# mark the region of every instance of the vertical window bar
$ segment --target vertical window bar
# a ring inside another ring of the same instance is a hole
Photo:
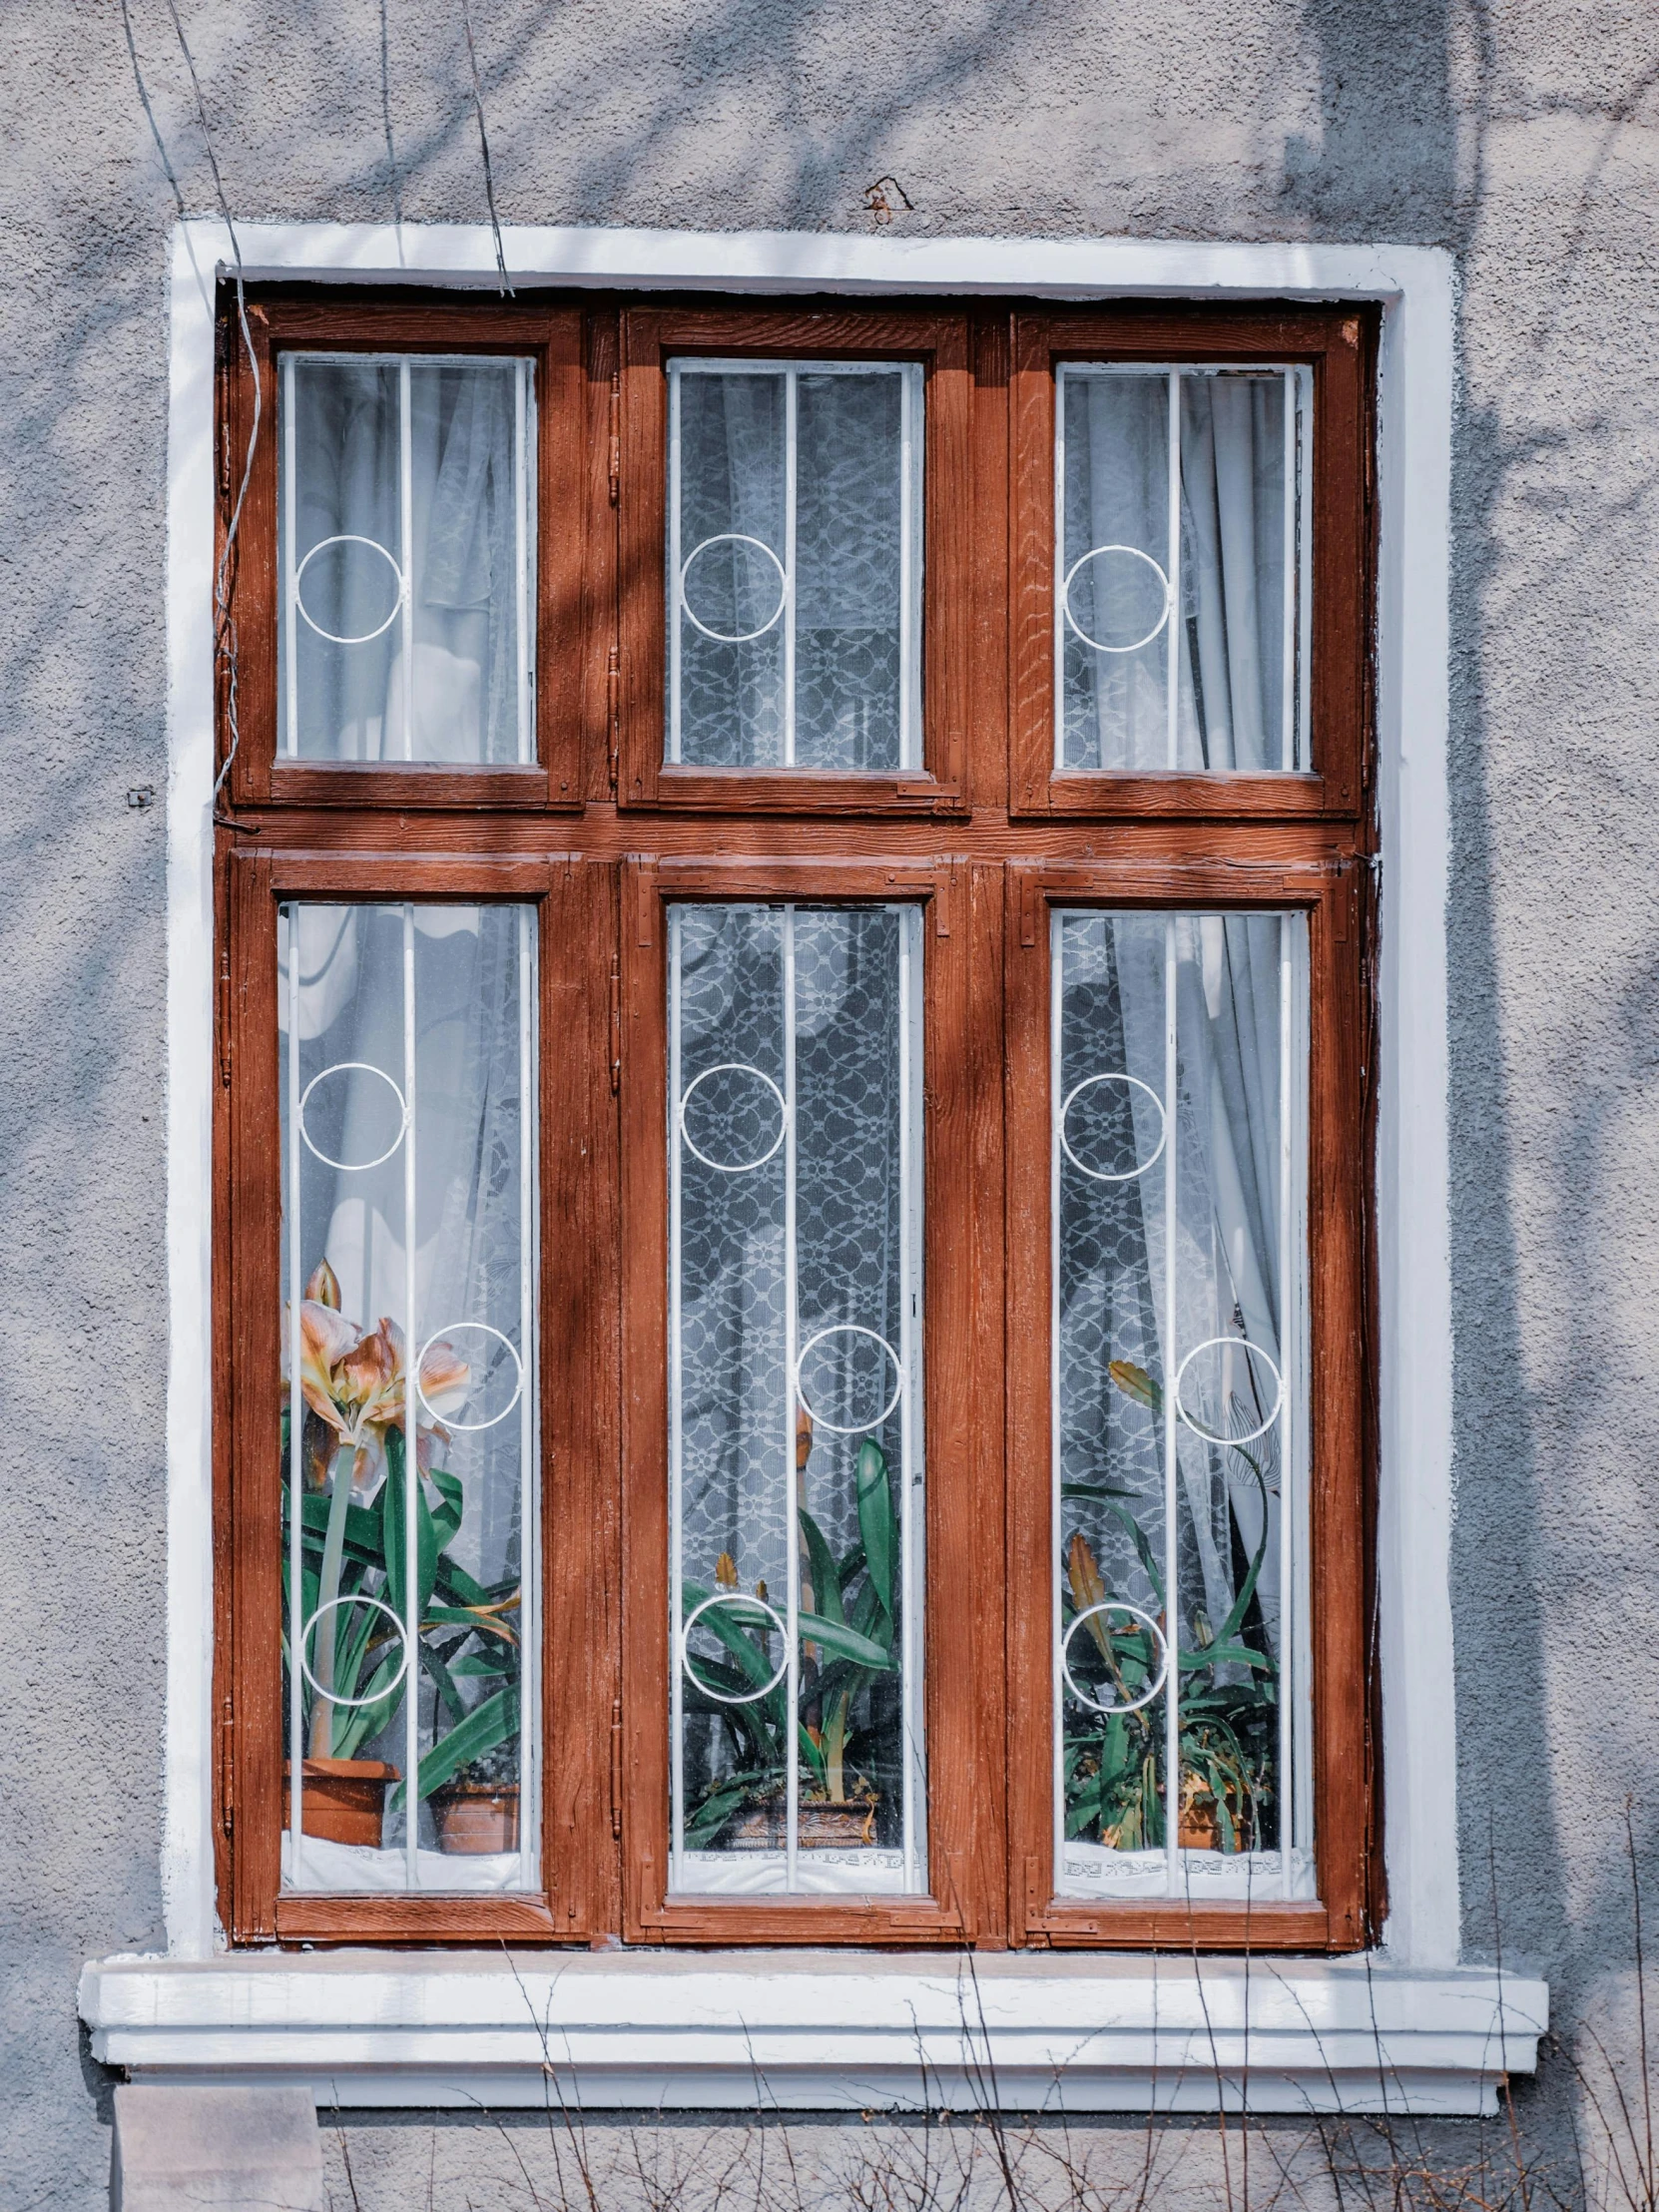
[[[300,1209],[298,908],[291,904],[284,909],[288,971],[287,1097],[289,1449],[288,1454],[289,1512],[287,1627],[289,1647],[289,1880],[295,1887],[301,1883],[302,1800],[304,1752],[302,1655],[304,1644],[302,1545],[303,1495],[302,1449],[304,1405],[301,1381],[302,1250]]]
[[[682,588],[682,374],[679,362],[672,362],[669,371],[669,423],[668,550],[670,623],[670,708],[667,759],[671,765],[681,761],[682,663],[683,637]],[[680,1092],[674,1092],[676,1114]]]
[[[1312,370],[1301,366],[1293,371],[1295,394],[1296,505],[1297,511],[1293,567],[1298,609],[1297,670],[1297,767],[1312,770],[1311,697],[1310,679],[1313,604],[1311,558],[1313,520]]]
[[[911,1061],[915,997],[913,963],[918,910],[912,906],[901,909],[898,981],[898,1027],[900,1350],[902,1391],[900,1399],[900,1621],[902,1784],[902,1847],[905,1889],[913,1893],[917,1887],[918,1732],[916,1726],[916,1655],[913,1592],[921,1584],[913,1563],[913,1494],[915,1483],[914,1387],[917,1291],[914,1266],[914,1228],[915,1175],[911,1147]]]
[[[1291,369],[1284,374],[1284,458],[1283,462],[1284,536],[1282,703],[1281,769],[1288,772],[1297,768],[1298,699],[1296,646],[1300,596],[1297,560],[1297,372]]]
[[[1179,1144],[1178,1101],[1178,921],[1173,915],[1166,919],[1164,976],[1165,1048],[1164,1102],[1168,1135],[1165,1165],[1165,1319],[1163,1398],[1165,1474],[1165,1613],[1167,1669],[1165,1683],[1166,1766],[1164,1795],[1167,1893],[1172,1898],[1180,1894],[1179,1825],[1180,1800],[1178,1454],[1175,1377],[1179,1371],[1177,1277],[1178,1252],[1177,1179]]]
[[[1181,370],[1172,367],[1169,378],[1168,475],[1168,607],[1166,620],[1168,685],[1167,766],[1172,771],[1178,767],[1180,681],[1179,622],[1181,599],[1180,562],[1181,536]]]
[[[412,483],[411,372],[408,358],[399,361],[399,459],[400,547],[402,598],[400,626],[403,658],[402,707],[404,760],[413,760],[413,520]],[[413,1654],[408,1694],[412,1696]]]
[[[283,473],[284,507],[283,556],[283,647],[286,683],[285,750],[289,756],[298,755],[296,565],[296,469],[295,364],[291,353],[283,359]],[[290,963],[292,958],[293,923],[290,917]]]
[[[900,371],[900,433],[899,656],[900,678],[898,759],[902,770],[921,767],[921,752],[916,725],[916,702],[911,671],[915,646],[912,592],[915,554],[914,539],[919,519],[915,511],[914,425],[913,410],[917,371],[907,364]]]
[[[419,1605],[418,1377],[420,1354],[416,1308],[416,1121],[415,936],[413,904],[403,907],[403,1052],[406,1123],[404,1142],[404,1496],[405,1666],[403,1688],[405,1711],[405,1878],[408,1889],[418,1889],[419,1785]]]
[[[531,717],[531,674],[533,663],[530,639],[529,551],[527,520],[528,482],[527,425],[527,389],[528,363],[520,358],[514,365],[515,435],[514,457],[515,479],[515,538],[518,665],[518,761],[525,765],[536,759],[535,735]],[[521,963],[521,985],[525,971]],[[521,956],[525,940],[521,935]]]
[[[1055,444],[1053,540],[1054,544],[1053,605],[1051,621],[1053,669],[1053,768],[1056,773],[1065,768],[1065,709],[1064,664],[1065,627],[1063,593],[1067,553],[1065,501],[1066,489],[1066,368],[1062,363],[1055,372]],[[1053,941],[1057,949],[1060,940],[1057,936]]]
[[[796,1466],[797,1371],[799,1329],[798,1300],[796,988],[795,907],[787,904],[783,910],[783,1058],[785,1082],[785,1268],[786,1387],[782,1444],[786,1486],[787,1674],[787,1792],[786,1889],[793,1894],[798,1888],[799,1829],[800,1575],[799,1477]],[[794,505],[794,392],[792,371],[790,418],[790,537],[793,570]]]
[[[786,599],[784,655],[785,728],[784,733],[784,766],[793,767],[797,759],[796,704],[797,628],[796,575],[797,551],[799,376],[793,367],[785,371],[786,401],[786,450],[785,583]]]
[[[1063,1025],[1065,935],[1061,912],[1050,911],[1051,996],[1049,1061],[1051,1090],[1050,1183],[1050,1426],[1052,1550],[1062,1529],[1063,1499],[1061,1329],[1061,1157],[1058,1136],[1060,1107],[1064,1096]],[[1052,1576],[1051,1609],[1051,1650],[1053,1887],[1059,1888],[1065,1846],[1063,1648],[1063,1606],[1060,1577]]]
[[[536,942],[530,908],[521,906],[518,917],[520,1106],[520,1343],[524,1350],[524,1377],[520,1396],[521,1650],[520,1673],[520,1877],[527,1887],[533,1876],[540,1836],[540,1548],[537,1503],[537,1423],[539,1361],[529,1357],[535,1344],[534,1287],[539,1278],[538,1192],[532,1123],[536,1115],[535,1081],[538,993]]]
[[[1295,1839],[1293,1773],[1295,1707],[1294,1584],[1295,1557],[1293,1500],[1295,1487],[1293,1379],[1302,1371],[1294,1348],[1300,1331],[1293,1289],[1293,1177],[1295,1158],[1293,1139],[1294,1002],[1293,933],[1287,916],[1279,919],[1280,984],[1279,1271],[1280,1280],[1279,1359],[1281,1373],[1280,1437],[1280,1483],[1279,1762],[1278,1789],[1282,1895],[1289,1900],[1294,1894],[1292,1858]]]
[[[671,1666],[671,1836],[670,1889],[681,1886],[684,1878],[684,1727],[683,1670],[685,1665],[683,1578],[683,1361],[682,1357],[683,1183],[681,1120],[683,1092],[682,1049],[682,913],[678,906],[669,907],[670,976],[670,1252],[669,1256],[670,1553],[671,1615],[673,1627]]]

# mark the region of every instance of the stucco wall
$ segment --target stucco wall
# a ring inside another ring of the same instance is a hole
[[[1624,1800],[1646,1874],[1655,1860],[1654,1322],[1659,1252],[1659,894],[1651,858],[1659,706],[1659,27],[1624,1],[1250,0],[984,0],[863,9],[764,0],[471,0],[503,220],[861,230],[863,187],[891,172],[914,203],[907,232],[1406,240],[1454,247],[1462,265],[1453,569],[1452,1164],[1457,1402],[1455,1580],[1464,1901],[1470,1950],[1530,1956],[1554,1983],[1558,2020],[1612,2005],[1619,2052],[1630,1950]],[[107,2099],[74,2020],[75,1973],[84,1956],[159,1944],[164,1592],[164,809],[129,809],[129,788],[164,787],[165,249],[176,207],[142,108],[119,6],[11,0],[0,30],[0,2203],[93,2206],[107,2176]],[[485,210],[458,8],[446,0],[188,0],[185,8],[233,213],[282,218],[479,219]],[[363,2202],[479,2202],[455,2127],[347,2125]],[[189,210],[214,206],[189,84],[164,0],[131,0],[136,51]],[[1544,2150],[1566,2160],[1570,2070],[1555,2058],[1520,2103]],[[1137,2131],[1099,2138],[1135,2163]]]

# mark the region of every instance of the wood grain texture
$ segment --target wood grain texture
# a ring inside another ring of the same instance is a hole
[[[269,411],[276,347],[536,350],[540,418],[539,765],[529,770],[386,769],[276,761],[276,439],[265,435],[235,558],[243,737],[217,844],[214,1406],[216,1709],[232,1722],[215,1787],[221,1910],[236,1942],[628,1942],[1342,1949],[1370,1940],[1382,1914],[1373,1540],[1376,1469],[1373,903],[1369,895],[1375,325],[1361,309],[1136,306],[1068,309],[611,299],[454,302],[389,291],[341,300],[259,292],[254,325]],[[1048,911],[1054,901],[1157,908],[1296,906],[1310,914],[1316,1907],[1098,1903],[1054,1897],[1049,1793]],[[273,1511],[281,1300],[276,903],[286,896],[534,901],[540,951],[544,1896],[278,1898],[281,1770],[278,1523]],[[924,916],[925,1340],[929,1897],[917,1900],[668,1900],[665,900],[913,898]],[[662,770],[664,360],[669,350],[920,358],[928,362],[924,772],[901,779]],[[1052,363],[1063,358],[1309,360],[1316,372],[1315,774],[1290,778],[1051,774]],[[219,390],[232,453],[246,436],[252,380],[226,344]]]

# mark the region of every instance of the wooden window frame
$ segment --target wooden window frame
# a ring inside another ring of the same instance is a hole
[[[1010,791],[1012,815],[1058,818],[1361,821],[1369,797],[1368,752],[1372,587],[1371,528],[1375,319],[1355,306],[1208,308],[1158,302],[1099,309],[1019,313],[1014,320],[1011,486],[1016,549],[1009,615],[1012,700]],[[1308,770],[1270,773],[1150,770],[1058,770],[1054,764],[1055,369],[1063,362],[1224,363],[1230,361],[1309,366],[1313,380],[1312,652]]]
[[[617,794],[625,810],[687,809],[706,813],[888,816],[958,815],[963,812],[971,614],[969,421],[971,398],[967,316],[934,308],[710,306],[631,306],[622,316],[620,381],[621,727]],[[922,764],[913,770],[869,774],[786,769],[708,768],[665,764],[667,642],[664,578],[667,486],[667,363],[671,357],[700,355],[921,362],[924,372],[922,699]]]
[[[461,812],[500,809],[574,810],[580,807],[582,685],[586,524],[590,510],[580,469],[584,440],[580,309],[525,301],[473,306],[446,299],[423,301],[365,293],[343,302],[276,293],[249,303],[252,355],[220,317],[219,557],[247,459],[258,397],[260,429],[228,576],[238,634],[237,682],[240,741],[225,786],[232,807],[376,808]],[[535,615],[534,762],[521,765],[358,763],[286,758],[279,750],[278,705],[280,436],[279,354],[304,351],[517,354],[533,360],[537,432],[534,526],[538,542]],[[230,755],[227,658],[221,653],[221,763]]]
[[[249,296],[269,402],[277,347],[536,350],[539,423],[538,768],[494,771],[276,763],[275,438],[260,446],[230,574],[240,641],[241,742],[215,835],[219,1064],[215,1125],[216,1845],[222,1917],[235,1943],[631,1943],[1348,1950],[1373,1939],[1382,1916],[1375,1648],[1372,1136],[1370,500],[1375,310],[897,305],[559,297],[478,305],[364,293],[331,305],[272,288]],[[543,1240],[542,1283],[543,1896],[280,1896],[279,1537],[270,1489],[279,1373],[276,906],[287,897],[531,900],[538,910]],[[1048,909],[1055,904],[1190,909],[1293,907],[1309,913],[1313,986],[1310,1136],[1317,1906],[1058,1899],[1052,1877],[1048,1378]],[[783,898],[923,905],[928,1898],[667,1899],[666,903]],[[1046,608],[1052,596],[1052,425],[1033,390],[1059,358],[1127,357],[1316,359],[1315,772],[1295,778],[1052,776]],[[923,776],[662,771],[662,362],[695,351],[928,357]],[[221,372],[220,542],[234,505],[253,386],[246,366]],[[235,302],[221,298],[221,360],[235,359]],[[219,746],[230,749],[222,656]]]

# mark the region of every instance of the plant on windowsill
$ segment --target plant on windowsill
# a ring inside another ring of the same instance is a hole
[[[813,1514],[798,1505],[802,1549],[801,1666],[797,1752],[801,1782],[797,1838],[805,1848],[857,1848],[874,1843],[878,1794],[858,1763],[864,1751],[854,1717],[859,1699],[876,1680],[898,1673],[896,1581],[899,1543],[886,1460],[875,1441],[863,1441],[853,1467],[858,1540],[838,1563]],[[728,1730],[734,1769],[715,1777],[686,1819],[688,1849],[782,1849],[787,1841],[788,1681],[779,1680],[758,1699],[751,1694],[777,1674],[776,1627],[762,1582],[752,1602],[741,1595],[735,1563],[724,1551],[716,1562],[713,1589],[686,1580],[682,1588],[684,1613],[727,1590],[733,1594],[699,1618],[724,1648],[720,1658],[694,1659],[695,1678],[685,1683],[686,1711],[720,1718]],[[797,1479],[803,1479],[814,1436],[811,1416],[802,1408],[797,1427]]]
[[[303,1833],[347,1844],[379,1846],[388,1786],[402,1787],[397,1767],[359,1755],[387,1726],[405,1691],[400,1623],[407,1617],[404,1347],[401,1332],[388,1319],[367,1336],[340,1313],[338,1281],[325,1259],[307,1282],[300,1317],[300,1382],[303,1401],[300,1619],[313,1625],[304,1681]],[[518,1579],[480,1586],[448,1554],[464,1512],[461,1479],[431,1462],[449,1438],[439,1415],[463,1402],[470,1371],[446,1343],[433,1343],[421,1357],[420,1395],[432,1416],[416,1423],[418,1667],[433,1684],[436,1740],[420,1761],[417,1795],[425,1801],[517,1743],[519,1638],[509,1617],[521,1604]],[[446,1837],[447,1818],[434,1806],[440,1849],[516,1849],[516,1787],[510,1805],[515,1844],[496,1846]],[[288,1595],[290,1491],[283,1480],[283,1598]],[[289,1410],[285,1396],[281,1422],[282,1465],[288,1466]],[[469,1705],[460,1682],[482,1685]],[[284,1633],[284,1673],[292,1659]]]
[[[1226,1619],[1213,1634],[1201,1611],[1194,1614],[1192,1647],[1179,1652],[1178,1733],[1181,1774],[1177,1839],[1181,1848],[1229,1853],[1250,1852],[1265,1832],[1265,1814],[1273,1796],[1280,1671],[1271,1654],[1248,1643],[1249,1618],[1269,1540],[1268,1488],[1262,1459],[1239,1444],[1230,1446],[1259,1488],[1263,1509],[1263,1534]],[[1067,1839],[1091,1836],[1109,1848],[1130,1851],[1162,1848],[1165,1838],[1162,1780],[1165,1749],[1161,1695],[1136,1709],[1100,1714],[1068,1709],[1063,1765]],[[1083,1690],[1100,1704],[1133,1707],[1155,1677],[1158,1652],[1145,1625],[1115,1626],[1112,1613],[1095,1612],[1070,1643],[1071,1667]],[[1127,1531],[1154,1594],[1159,1631],[1168,1634],[1169,1610],[1161,1567],[1142,1527],[1121,1501],[1134,1493],[1107,1485],[1066,1483],[1061,1495],[1095,1502]],[[1061,1631],[1109,1595],[1086,1535],[1074,1528],[1066,1547]],[[1161,1416],[1162,1388],[1142,1368],[1113,1360],[1108,1371],[1116,1387]]]

